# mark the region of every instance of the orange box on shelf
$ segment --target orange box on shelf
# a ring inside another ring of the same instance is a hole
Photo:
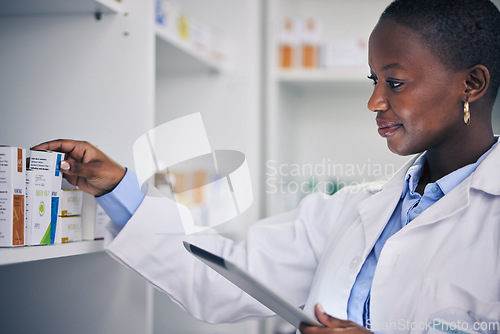
[[[0,246],[5,247],[20,246],[24,246],[25,216],[26,171],[24,162],[26,153],[24,149],[15,147],[5,146],[0,146]]]

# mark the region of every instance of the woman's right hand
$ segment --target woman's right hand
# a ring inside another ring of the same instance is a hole
[[[77,186],[84,191],[95,196],[100,196],[110,192],[115,188],[125,175],[126,169],[114,161],[90,143],[84,141],[64,140],[53,140],[35,146],[30,149],[35,150],[43,150],[56,151],[65,153],[65,158],[60,165],[60,170],[64,173],[64,177],[73,185]]]

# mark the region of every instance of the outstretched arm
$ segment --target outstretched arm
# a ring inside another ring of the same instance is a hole
[[[125,168],[114,161],[90,143],[84,141],[64,140],[55,140],[42,143],[31,148],[35,150],[45,150],[56,151],[65,153],[65,160],[61,162],[60,168],[69,182],[90,194],[97,196],[103,195],[113,190],[123,178],[126,172]]]

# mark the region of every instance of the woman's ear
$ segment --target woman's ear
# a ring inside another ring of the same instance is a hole
[[[490,82],[490,75],[489,71],[487,67],[483,65],[475,65],[467,70],[466,75],[466,88],[465,92],[469,102],[473,102],[481,98],[486,92],[489,86]]]

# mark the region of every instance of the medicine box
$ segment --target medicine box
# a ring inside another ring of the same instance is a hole
[[[59,216],[63,217],[72,216],[80,216],[82,212],[83,191],[79,189],[62,189],[61,192],[60,202],[59,209]]]
[[[50,173],[50,180],[49,180],[51,192],[50,210],[51,216],[50,243],[54,243],[56,231],[59,209],[59,204],[62,181],[62,174],[59,168],[61,162],[63,158],[63,153],[47,151],[36,151],[32,150],[30,155],[29,164],[29,169],[43,171]]]
[[[24,149],[15,147],[4,146],[0,146],[0,246],[4,247],[19,246],[24,245],[25,199],[25,172],[26,172],[24,163],[26,154]]]
[[[26,173],[26,222],[25,226],[26,236],[26,245],[43,245],[51,243],[50,237],[51,229],[51,203],[52,199],[51,184],[51,175],[49,172],[36,170],[27,170]]]
[[[83,240],[96,240],[103,239],[105,231],[105,226],[110,219],[104,210],[97,202],[93,196],[86,193],[83,194],[82,221],[83,229]]]
[[[71,216],[69,217],[59,217],[57,228],[56,235],[55,243],[65,243],[77,241],[82,241],[82,220],[81,216]]]

